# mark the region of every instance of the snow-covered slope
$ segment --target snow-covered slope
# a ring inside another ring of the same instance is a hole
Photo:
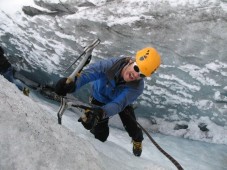
[[[59,126],[57,123],[56,113],[59,106],[44,100],[39,96],[38,98],[33,91],[29,97],[25,96],[18,90],[14,84],[10,83],[0,75],[0,77],[0,161],[0,170],[22,170],[26,169],[33,170],[41,169],[46,170],[61,170],[86,169],[90,170],[101,169],[115,170],[118,169],[125,170],[172,169],[177,169],[167,158],[156,149],[146,136],[143,143],[143,152],[141,157],[136,157],[131,153],[132,145],[126,132],[113,128],[110,129],[110,135],[107,141],[103,143],[97,140],[77,122],[78,115],[68,109],[63,117],[63,125]],[[156,134],[152,134],[153,137],[161,147],[177,160],[185,169],[190,170],[198,169],[201,170],[224,170],[227,166],[227,146],[194,141],[168,136]]]
[[[101,166],[98,153],[89,142],[76,136],[66,128],[59,126],[56,122],[54,117],[47,113],[47,111],[41,107],[30,98],[23,95],[16,87],[16,86],[10,83],[1,76],[0,77],[0,107],[0,144],[1,148],[0,161],[0,170],[19,169],[60,169],[71,169],[85,167],[88,169],[101,169]]]
[[[57,123],[56,117],[52,116],[56,111],[44,104],[39,103],[30,98],[25,96],[17,89],[15,85],[9,82],[0,75],[0,151],[0,170],[22,170],[27,169],[32,170],[36,169],[57,170],[90,169],[94,170],[97,169],[134,169],[133,164],[129,167],[128,163],[124,164],[124,160],[112,159],[112,156],[107,157],[99,152],[89,141],[91,137],[86,137],[79,133],[82,128],[78,128],[75,132],[73,132],[64,126],[59,126]],[[156,166],[153,164],[145,161],[145,164],[138,164],[138,167],[142,168],[144,166],[156,168],[160,168],[162,166]],[[109,154],[117,158],[119,158],[113,154],[119,154],[123,151],[111,142],[107,147],[113,145],[117,150],[114,152]],[[99,150],[102,150],[106,147],[103,148]]]

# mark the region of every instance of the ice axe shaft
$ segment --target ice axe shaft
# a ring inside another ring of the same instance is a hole
[[[101,41],[98,39],[97,38],[94,42],[86,47],[85,48],[82,54],[67,68],[66,71],[74,64],[84,55],[85,55],[82,60],[81,60],[79,64],[69,77],[67,79],[66,84],[68,84],[75,81],[75,77],[76,77],[79,72],[80,74],[80,72],[86,64],[87,61],[91,55],[91,54],[93,50]]]

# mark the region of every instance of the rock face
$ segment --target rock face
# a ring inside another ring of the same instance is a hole
[[[76,8],[69,4],[65,4],[60,1],[58,2],[60,3],[51,3],[40,1],[35,1],[35,4],[39,6],[47,9],[51,11],[59,11],[64,12],[68,14],[72,13],[70,14],[72,14],[76,12],[77,10]]]
[[[207,129],[207,124],[203,123],[201,123],[197,126],[201,129],[200,130],[204,132],[209,131],[208,127]]]
[[[43,14],[47,15],[51,15],[58,14],[58,12],[52,12],[54,13],[39,10],[39,9],[33,7],[27,6],[23,6],[22,10],[23,10],[24,13],[30,16],[41,15],[45,15]]]
[[[73,14],[77,12],[78,10],[74,7],[73,6],[68,4],[64,4],[59,1],[61,3],[49,3],[41,1],[35,1],[35,4],[39,6],[49,10],[50,11],[46,11],[40,10],[36,8],[29,6],[24,6],[22,9],[24,13],[30,16],[41,15],[49,15],[53,16],[58,15],[62,16],[63,15]]]
[[[187,129],[188,127],[188,125],[184,124],[176,124],[174,128],[174,130]]]
[[[89,2],[86,2],[78,4],[78,7],[90,7],[95,6],[93,3]]]

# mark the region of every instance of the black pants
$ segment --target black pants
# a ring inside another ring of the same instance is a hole
[[[143,135],[142,131],[132,119],[132,118],[136,119],[133,107],[130,105],[129,105],[121,112],[119,114],[121,120],[125,129],[128,133],[130,137],[134,140],[138,142],[141,142],[143,139]],[[108,127],[109,118],[107,118],[99,121],[96,127],[90,132],[94,134],[95,138],[101,140],[99,141],[105,142],[107,139],[109,135],[109,125]],[[101,103],[95,99],[93,98],[92,97],[90,103],[99,106],[101,106],[105,104]]]

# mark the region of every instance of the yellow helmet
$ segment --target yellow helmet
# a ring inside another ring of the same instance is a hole
[[[156,49],[149,47],[148,47],[141,50],[136,53],[136,63],[139,68],[141,73],[145,75],[147,77],[151,76],[152,73],[160,66],[161,62],[161,58],[159,54]]]

